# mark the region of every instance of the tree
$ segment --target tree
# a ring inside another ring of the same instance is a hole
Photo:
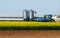
[[[60,15],[58,15],[57,18],[60,18]]]

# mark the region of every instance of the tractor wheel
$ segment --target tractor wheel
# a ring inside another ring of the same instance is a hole
[[[50,22],[55,22],[54,18],[53,20],[52,18]]]

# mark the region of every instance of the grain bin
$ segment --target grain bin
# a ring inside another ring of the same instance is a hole
[[[34,19],[34,12],[31,8],[31,10],[29,10],[29,19],[32,20]]]
[[[25,9],[24,11],[23,9],[23,18],[26,22],[27,21],[29,20],[29,11]]]

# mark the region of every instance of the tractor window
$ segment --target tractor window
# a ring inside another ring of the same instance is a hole
[[[48,15],[44,18],[49,19],[52,17]]]

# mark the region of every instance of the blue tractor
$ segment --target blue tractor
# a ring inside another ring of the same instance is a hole
[[[56,20],[52,19],[52,15],[46,15],[43,17],[41,17],[36,20],[39,22],[54,22]]]

